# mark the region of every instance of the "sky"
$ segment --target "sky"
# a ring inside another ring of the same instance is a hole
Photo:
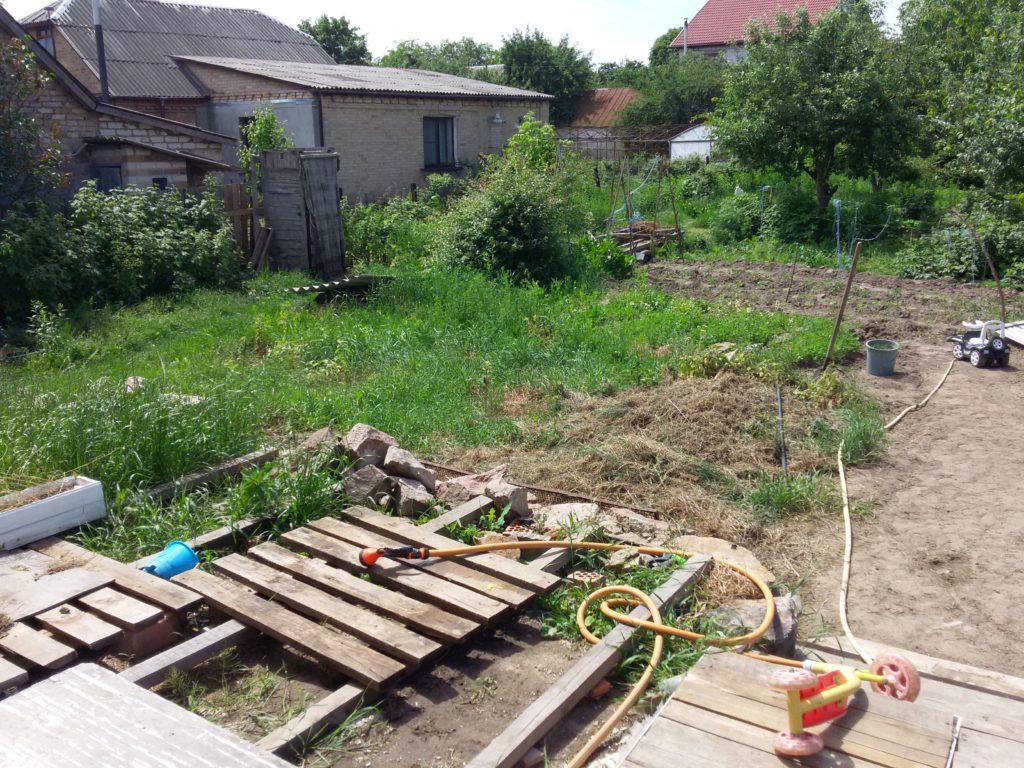
[[[627,59],[646,61],[652,42],[669,28],[681,25],[684,18],[693,18],[705,0],[516,0],[512,2],[483,3],[478,0],[451,0],[432,6],[419,0],[374,0],[358,3],[329,3],[324,0],[202,0],[187,0],[192,3],[257,9],[293,27],[301,20],[321,15],[344,16],[365,35],[372,54],[378,58],[400,41],[410,39],[433,43],[469,36],[478,41],[499,45],[502,36],[529,26],[556,40],[565,35],[581,50],[591,52],[594,63],[615,62]],[[8,11],[18,19],[47,4],[47,0],[1,0]],[[891,23],[895,22],[901,0],[886,0],[886,18]]]

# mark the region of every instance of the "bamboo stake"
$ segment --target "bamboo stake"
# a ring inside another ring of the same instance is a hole
[[[858,240],[856,244],[850,267],[841,302],[821,372],[823,374],[827,368],[830,362],[841,324],[856,271],[858,261],[862,246],[862,241]]]
[[[1001,306],[1001,320],[1005,326],[1006,320],[1005,299],[1000,280],[993,261],[985,243],[980,237],[974,227],[958,209],[954,208],[950,211],[956,218],[962,222],[969,231],[986,260],[990,269],[993,278],[996,284]]]

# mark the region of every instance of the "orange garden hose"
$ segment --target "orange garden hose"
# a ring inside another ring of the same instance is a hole
[[[741,566],[723,561],[716,561],[744,577],[757,586],[765,601],[765,615],[760,625],[750,632],[732,637],[710,638],[703,634],[665,625],[658,608],[650,597],[634,587],[623,585],[606,586],[587,595],[577,610],[577,624],[582,636],[593,645],[601,641],[585,625],[586,612],[593,602],[614,594],[631,596],[604,599],[598,607],[605,616],[622,624],[651,631],[655,637],[650,659],[643,673],[622,702],[597,731],[566,765],[570,768],[580,768],[606,739],[614,727],[630,710],[646,690],[661,659],[665,636],[672,636],[720,647],[731,647],[752,644],[762,637],[773,624],[775,613],[774,597],[766,582]],[[370,567],[382,556],[403,559],[425,559],[463,556],[512,549],[523,550],[569,548],[613,552],[626,549],[653,556],[672,555],[688,558],[695,554],[673,549],[595,542],[561,541],[500,542],[439,549],[413,546],[362,550],[358,559],[365,566]],[[614,607],[643,605],[650,613],[650,620],[641,620],[616,611]],[[747,652],[750,657],[763,661],[790,666],[802,666],[801,662],[778,657]]]

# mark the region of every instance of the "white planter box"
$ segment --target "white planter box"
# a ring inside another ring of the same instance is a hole
[[[105,516],[105,507],[102,484],[82,475],[51,482],[0,497],[0,522],[0,550],[13,549]],[[12,507],[23,499],[24,503]]]

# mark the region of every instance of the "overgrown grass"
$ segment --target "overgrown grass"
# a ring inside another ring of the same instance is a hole
[[[552,395],[569,390],[597,392],[631,386],[650,386],[673,374],[674,362],[723,340],[738,344],[750,361],[767,363],[786,373],[821,360],[831,331],[827,319],[767,313],[678,298],[638,284],[613,294],[581,286],[557,286],[549,290],[490,280],[472,272],[421,272],[401,275],[363,303],[350,299],[325,308],[282,290],[301,276],[259,277],[244,293],[199,291],[174,304],[155,300],[135,308],[98,314],[90,331],[72,336],[65,328],[59,356],[38,355],[25,367],[4,369],[0,383],[0,488],[9,489],[74,471],[101,479],[111,500],[121,491],[144,487],[252,449],[266,430],[281,436],[333,423],[343,429],[358,421],[371,423],[395,435],[405,447],[426,456],[436,455],[444,445],[513,442],[521,438],[520,429],[500,408],[506,390],[526,385]],[[856,338],[844,331],[837,346],[840,357],[855,350]],[[127,394],[121,384],[129,376],[145,376],[148,385]],[[204,399],[191,405],[172,394],[197,395]]]
[[[755,517],[765,522],[775,522],[790,517],[813,511],[824,506],[829,500],[831,493],[827,482],[816,473],[781,475],[774,477],[766,476],[748,493],[747,500],[754,513]]]

